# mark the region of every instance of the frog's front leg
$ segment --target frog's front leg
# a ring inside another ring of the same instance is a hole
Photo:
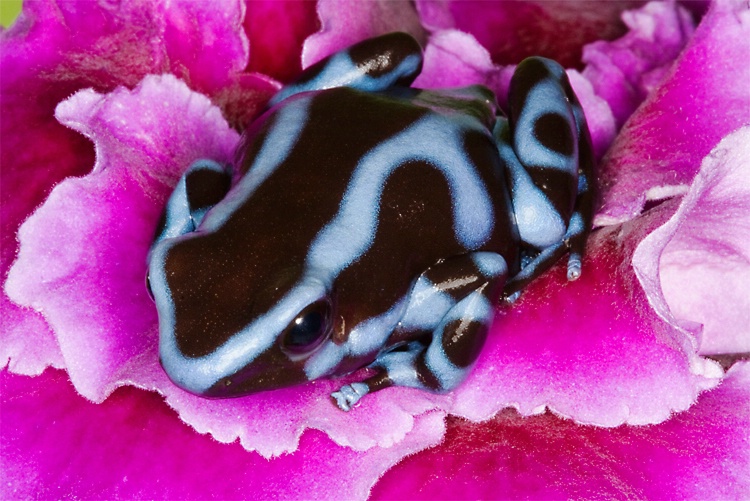
[[[165,239],[172,238],[195,231],[208,211],[225,197],[231,186],[231,174],[221,165],[211,160],[202,159],[195,162],[190,166],[180,179],[168,201],[161,221],[155,235],[155,243]]]
[[[477,252],[440,262],[423,273],[413,287],[406,311],[392,337],[397,340],[403,339],[405,344],[379,355],[370,367],[377,371],[374,376],[361,382],[351,383],[331,395],[341,409],[347,411],[366,394],[392,386],[404,386],[441,392],[453,389],[462,381],[479,354],[494,316],[494,308],[507,278],[508,267],[504,258],[498,254],[489,252]]]
[[[501,156],[508,168],[513,205],[523,249],[522,271],[508,281],[505,293],[510,296],[524,287],[527,283],[544,272],[569,250],[568,279],[573,280],[580,276],[582,258],[593,215],[593,155],[589,132],[581,106],[570,85],[563,68],[554,61],[533,56],[519,64],[512,78],[509,96],[510,115],[508,120],[499,118],[494,132]]]

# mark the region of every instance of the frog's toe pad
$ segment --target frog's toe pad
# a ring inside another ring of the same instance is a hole
[[[369,387],[364,383],[358,383],[356,382],[349,385],[344,386],[338,391],[331,394],[331,396],[339,408],[344,411],[348,411],[364,396],[369,392]]]
[[[571,253],[568,263],[567,272],[567,280],[572,281],[577,280],[581,275],[582,267],[581,256],[576,253]]]

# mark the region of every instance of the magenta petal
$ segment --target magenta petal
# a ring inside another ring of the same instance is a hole
[[[207,436],[197,434],[166,407],[159,396],[133,388],[122,388],[100,405],[91,404],[77,395],[62,371],[48,371],[36,378],[16,376],[3,371],[0,375],[0,405],[3,411],[3,424],[0,430],[0,453],[4,461],[0,474],[0,499],[49,498],[114,499],[364,499],[379,476],[403,457],[437,443],[445,428],[443,416],[437,413],[420,416],[415,422],[414,431],[398,445],[361,452],[338,446],[319,431],[310,430],[301,437],[299,450],[270,461],[235,444],[221,444]]]
[[[287,82],[294,78],[301,70],[301,56],[303,43],[306,38],[319,29],[320,24],[317,19],[315,2],[294,0],[246,0],[246,11],[244,23],[245,29],[250,41],[250,58],[248,70],[268,75],[280,81]]]
[[[388,472],[373,490],[373,499],[407,498],[412,499],[678,499],[695,500],[718,499],[747,499],[750,495],[750,446],[748,432],[750,428],[750,363],[741,363],[732,368],[719,388],[701,395],[696,405],[666,422],[654,426],[607,429],[577,425],[549,414],[525,418],[512,411],[503,412],[488,423],[478,424],[457,420],[450,421],[446,439],[440,446],[408,458]]]
[[[319,0],[317,10],[322,29],[305,40],[302,56],[302,67],[306,68],[329,55],[364,39],[395,31],[403,31],[411,34],[421,42],[425,39],[424,32],[416,12],[410,2],[397,2],[386,0],[378,0],[355,2],[344,0]]]
[[[641,244],[634,260],[637,267],[642,259],[658,260],[660,267],[651,266],[652,279],[659,276],[667,303],[675,316],[686,322],[697,322],[704,325],[699,352],[707,354],[733,354],[750,352],[750,223],[750,127],[745,127],[725,138],[704,160],[701,168],[679,209],[668,223],[647,237]]]
[[[598,41],[584,47],[583,54],[583,61],[587,66],[582,74],[593,84],[597,94],[607,100],[615,115],[619,128],[662,79],[693,33],[694,25],[689,12],[674,2],[651,2],[640,9],[624,12],[621,17],[630,30],[625,36],[612,42]]]
[[[646,200],[663,198],[685,188],[698,170],[701,161],[724,136],[750,121],[750,72],[750,65],[741,63],[750,59],[750,11],[743,0],[717,0],[697,28],[694,36],[668,77],[629,120],[618,137],[602,168],[602,193],[604,206],[596,221],[603,224],[627,220],[640,212]]]
[[[449,412],[477,421],[487,419],[504,407],[513,406],[523,415],[539,414],[546,408],[581,423],[612,427],[625,423],[636,424],[657,423],[669,418],[673,411],[687,410],[701,390],[715,386],[723,374],[716,363],[698,357],[692,333],[664,320],[652,309],[647,296],[629,263],[635,246],[653,229],[668,219],[674,208],[661,207],[623,226],[599,229],[590,239],[582,277],[573,283],[566,280],[564,266],[559,265],[530,285],[509,311],[499,314],[476,366],[462,386],[455,392],[455,401]]]
[[[598,2],[595,9],[589,1],[517,1],[511,2],[500,0],[489,1],[443,0],[417,0],[416,5],[423,24],[430,30],[457,29],[471,34],[489,51],[494,62],[500,64],[516,64],[526,57],[537,55],[553,58],[566,67],[580,67],[581,48],[584,44],[599,40],[613,39],[622,34],[623,28],[619,20],[620,11],[640,3],[633,1],[616,1]]]
[[[97,161],[91,174],[80,178],[69,178],[57,185],[43,205],[19,230],[20,252],[6,284],[7,293],[17,302],[42,312],[56,333],[69,372],[78,389],[90,399],[100,401],[134,368],[128,365],[135,363],[156,343],[155,309],[145,289],[146,257],[152,235],[166,198],[181,172],[194,160],[205,157],[224,162],[230,162],[239,135],[228,128],[220,112],[205,97],[195,94],[172,76],[148,77],[133,93],[121,87],[109,96],[103,96],[91,90],[81,91],[57,107],[57,116],[62,122],[91,138],[96,145]]]

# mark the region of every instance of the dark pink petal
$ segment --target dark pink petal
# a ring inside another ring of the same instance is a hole
[[[218,441],[231,442],[239,438],[243,446],[269,456],[295,449],[306,427],[326,431],[337,443],[361,450],[400,442],[415,429],[415,416],[435,408],[437,397],[415,390],[371,396],[363,406],[347,414],[337,409],[327,396],[344,383],[328,381],[236,399],[217,401],[192,396],[172,385],[158,364],[156,311],[145,289],[147,252],[166,198],[183,170],[198,158],[209,158],[226,163],[231,162],[239,135],[228,127],[219,110],[203,96],[193,92],[172,76],[149,76],[132,92],[122,88],[104,96],[90,90],[79,92],[58,107],[58,119],[93,139],[97,149],[97,163],[89,176],[68,179],[59,184],[42,207],[20,229],[21,249],[5,288],[16,302],[42,311],[57,336],[70,377],[79,392],[91,400],[101,401],[120,385],[129,384],[161,392],[185,420],[201,432],[211,432]]]
[[[209,499],[364,499],[379,476],[403,457],[437,443],[445,428],[443,414],[431,413],[415,419],[414,431],[402,442],[389,448],[375,448],[363,453],[339,446],[319,431],[310,430],[301,437],[299,451],[270,460],[245,450],[238,444],[221,444],[207,436],[197,434],[168,409],[159,396],[133,388],[121,388],[101,405],[91,404],[76,394],[63,371],[48,371],[35,379],[14,375],[2,371],[0,375],[0,405],[3,411],[3,422],[0,431],[0,451],[4,465],[0,472],[0,498],[7,499]]]
[[[750,127],[745,127],[723,139],[704,161],[679,209],[668,223],[644,239],[634,257],[634,265],[648,269],[651,281],[660,279],[666,301],[674,316],[685,322],[697,322],[703,324],[700,352],[706,354],[732,354],[750,352],[750,236]],[[644,267],[641,262],[651,262]]]
[[[684,190],[698,170],[701,161],[724,136],[750,121],[750,72],[750,65],[741,63],[750,60],[750,12],[745,1],[737,0],[717,0],[703,19],[691,41],[665,80],[627,122],[602,167],[602,193],[604,205],[597,220],[601,225],[626,220],[639,213],[646,200],[663,198]]]
[[[319,0],[317,10],[321,26],[320,31],[312,35],[305,41],[302,56],[302,67],[306,68],[327,56],[364,39],[395,31],[403,31],[411,34],[421,42],[425,39],[424,32],[413,6],[408,2],[397,2],[386,0],[376,0],[360,2],[351,2],[347,0]]]
[[[512,411],[504,411],[488,423],[476,424],[457,419],[450,420],[446,439],[440,446],[408,458],[388,472],[373,490],[373,499],[408,498],[413,499],[747,499],[750,495],[750,452],[748,431],[750,427],[750,363],[741,363],[733,367],[720,387],[701,395],[696,405],[660,425],[641,427],[625,426],[609,429],[578,425],[549,414],[525,418]]]
[[[301,70],[301,56],[304,40],[320,28],[316,13],[316,3],[311,1],[287,0],[252,0],[246,2],[246,10],[244,23],[245,29],[250,41],[250,58],[247,70],[265,74],[283,82],[287,82],[294,78]]]
[[[524,291],[519,301],[507,311],[500,312],[476,366],[462,386],[456,391],[450,412],[477,421],[487,419],[506,406],[513,406],[523,415],[539,414],[546,408],[581,423],[612,427],[623,423],[638,424],[656,423],[666,420],[673,412],[687,409],[702,390],[716,386],[723,374],[719,366],[696,355],[697,346],[692,333],[651,308],[648,298],[659,293],[658,284],[646,284],[649,296],[643,289],[630,264],[635,246],[651,231],[670,217],[675,207],[663,206],[625,225],[600,229],[589,239],[589,249],[582,277],[574,282],[567,282],[562,263],[533,283]]]
[[[509,1],[497,0],[491,1],[417,0],[416,5],[423,25],[431,31],[454,28],[471,34],[489,51],[493,61],[499,64],[516,64],[526,57],[539,55],[555,59],[566,67],[581,67],[581,49],[585,44],[598,40],[611,40],[623,34],[625,30],[618,17],[624,9],[637,5],[641,2],[617,0],[597,3],[594,9],[589,1],[540,0]]]
[[[693,33],[694,26],[690,13],[679,5],[672,2],[651,2],[639,9],[624,12],[621,17],[630,30],[626,35],[612,42],[598,41],[583,47],[583,61],[586,65],[583,75],[593,83],[596,93],[609,103],[620,127],[639,105],[663,78]]]

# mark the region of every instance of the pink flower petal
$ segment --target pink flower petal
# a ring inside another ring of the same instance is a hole
[[[750,80],[750,65],[740,63],[750,59],[750,11],[743,0],[717,0],[703,19],[690,43],[667,78],[638,110],[624,127],[601,170],[603,208],[597,219],[598,224],[607,224],[632,218],[640,212],[646,200],[664,198],[685,189],[697,172],[701,160],[725,135],[750,122],[750,86],[744,84]]]
[[[524,418],[512,411],[503,412],[488,423],[475,424],[458,419],[450,421],[446,439],[440,446],[408,458],[388,472],[374,488],[372,499],[410,498],[414,499],[747,499],[750,495],[750,452],[748,432],[750,428],[750,363],[741,363],[733,367],[720,387],[701,395],[696,405],[666,422],[654,426],[607,429],[579,425],[548,414]]]
[[[411,34],[420,42],[424,41],[424,31],[415,10],[409,2],[395,2],[387,0],[376,0],[360,2],[351,2],[347,0],[319,0],[317,10],[321,25],[321,31],[310,36],[305,42],[302,54],[302,67],[306,68],[331,54],[362,40],[394,31],[403,31]]]
[[[704,325],[700,353],[709,354],[750,353],[750,222],[750,127],[744,127],[724,139],[704,160],[700,170],[677,212],[669,222],[646,238],[639,247],[634,260],[637,267],[642,259],[658,260],[659,267],[651,265],[652,280],[660,278],[666,300],[674,315],[686,322],[698,322]]]
[[[626,35],[612,42],[598,41],[583,47],[583,61],[586,65],[583,75],[592,82],[597,94],[606,99],[613,111],[619,128],[662,79],[693,33],[694,25],[689,11],[672,2],[651,2],[639,9],[624,12],[621,17],[630,30]]]
[[[246,11],[244,23],[245,29],[250,41],[250,58],[248,70],[268,75],[280,81],[287,82],[296,77],[301,70],[301,54],[304,41],[307,37],[318,30],[320,26],[316,13],[316,3],[311,1],[287,0],[253,0],[246,2]]]
[[[172,76],[150,76],[132,93],[122,87],[106,97],[91,90],[81,91],[58,107],[57,116],[64,123],[88,136],[97,146],[97,161],[91,174],[80,178],[69,178],[57,185],[43,205],[19,230],[20,253],[6,283],[6,291],[18,303],[42,311],[57,335],[68,370],[78,389],[90,399],[99,401],[115,388],[120,375],[127,375],[127,365],[138,358],[156,342],[155,309],[145,289],[146,257],[154,229],[171,188],[187,165],[199,158],[212,158],[224,162],[231,161],[239,135],[228,128],[220,112],[204,97],[194,93]]]
[[[48,371],[36,378],[20,377],[3,371],[0,375],[0,405],[3,411],[3,424],[0,430],[0,448],[4,465],[0,473],[0,499],[49,498],[104,499],[241,499],[364,499],[379,476],[403,457],[435,444],[444,431],[443,415],[434,413],[415,419],[414,431],[402,442],[389,448],[374,448],[364,453],[338,446],[319,431],[310,430],[301,437],[299,451],[270,460],[234,444],[221,444],[206,436],[197,434],[168,409],[157,395],[132,388],[119,389],[101,405],[91,404],[77,395],[62,371]]]
[[[444,30],[432,34],[424,51],[424,63],[422,72],[414,83],[414,87],[433,89],[457,87],[479,84],[487,86],[497,94],[503,97],[507,94],[511,73],[507,72],[503,73],[499,67],[494,65],[487,50],[483,47],[469,34],[455,30]]]
[[[499,315],[476,366],[465,382],[455,393],[455,401],[449,412],[476,421],[487,419],[504,407],[514,406],[524,415],[539,414],[546,407],[577,422],[612,427],[623,423],[636,424],[657,423],[669,418],[673,411],[687,410],[701,390],[715,386],[723,374],[719,366],[696,355],[696,346],[691,333],[662,319],[651,307],[648,298],[629,263],[635,247],[644,236],[668,219],[674,207],[661,207],[623,226],[600,229],[590,238],[583,276],[575,282],[567,282],[563,263],[531,284],[513,307]]]
[[[520,1],[510,2],[499,0],[491,1],[417,0],[416,5],[422,22],[429,30],[456,29],[472,34],[490,53],[493,61],[499,64],[516,64],[526,57],[539,55],[555,59],[566,67],[580,67],[581,50],[584,44],[599,40],[615,39],[625,31],[619,21],[620,12],[639,3],[634,1],[615,1],[599,2],[593,10],[589,1]]]

